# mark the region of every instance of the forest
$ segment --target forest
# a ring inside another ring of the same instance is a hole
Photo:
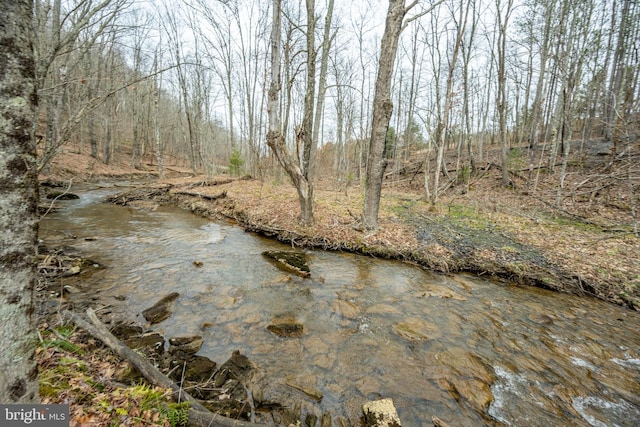
[[[171,204],[208,219],[223,220],[299,249],[317,249],[395,259],[437,274],[469,273],[507,287],[529,285],[611,305],[614,315],[598,304],[597,315],[631,328],[640,305],[640,139],[640,4],[634,0],[353,0],[259,1],[237,0],[33,0],[31,31],[34,59],[36,165],[40,186],[39,221],[56,213],[58,199],[79,182],[101,185],[139,185],[107,200],[144,213]],[[193,416],[181,407],[167,406],[171,390],[129,388],[124,396],[100,390],[80,372],[85,364],[105,378],[112,378],[119,362],[108,352],[101,361],[81,354],[96,344],[68,326],[71,322],[108,344],[93,311],[87,311],[93,326],[72,310],[102,303],[115,312],[118,304],[85,291],[88,270],[105,266],[46,247],[41,229],[36,297],[39,313],[40,392],[46,404],[71,399],[74,422],[112,422],[119,408],[145,425],[181,425],[168,418]],[[434,380],[438,390],[464,408],[443,413],[462,423],[472,420],[502,425],[489,406],[498,399],[501,370],[471,354],[454,354],[475,370],[470,385],[456,377]],[[425,349],[430,325],[411,317],[393,325],[392,332],[408,350]],[[360,333],[359,307],[340,293],[328,306],[343,324]],[[299,423],[305,411],[315,416],[306,425],[332,425],[320,393],[316,406],[285,412]],[[544,315],[544,303],[523,303],[528,321],[551,329],[561,314]],[[626,375],[613,387],[633,419],[639,406]],[[461,287],[468,293],[426,292],[417,297],[457,304],[472,299],[470,281]],[[312,273],[308,279],[288,278],[283,282],[331,287]],[[84,240],[66,231],[63,243],[97,240],[84,229]],[[311,341],[303,326],[295,322],[291,338]],[[589,320],[586,310],[567,309],[567,319]],[[355,419],[340,408],[334,421],[347,425]],[[587,419],[575,402],[564,416]],[[64,372],[60,370],[66,357],[83,359]],[[188,262],[192,271],[210,267],[196,258]],[[313,400],[318,394],[298,385],[291,386]],[[53,315],[65,317],[66,326],[52,327]],[[240,409],[234,416],[255,422],[256,407],[247,418]],[[626,352],[623,362],[636,361],[638,354]],[[27,391],[13,385],[8,396]],[[488,313],[493,302],[481,301]],[[511,315],[516,304],[502,310]],[[435,426],[447,424],[434,416]]]
[[[474,176],[491,161],[488,151],[498,148],[503,186],[511,184],[509,156],[519,155],[518,169],[534,195],[541,170],[551,174],[558,168],[557,203],[561,202],[569,157],[590,152],[606,152],[612,157],[613,176],[629,175],[629,205],[637,231],[635,148],[638,124],[638,35],[640,30],[638,5],[632,1],[565,1],[559,2],[498,0],[415,2],[402,11],[397,50],[390,62],[380,58],[385,2],[284,2],[281,7],[278,96],[275,108],[286,151],[312,186],[316,169],[327,173],[338,187],[365,183],[368,159],[382,154],[369,155],[377,71],[389,68],[387,101],[392,110],[383,131],[385,166],[392,180],[403,180],[407,173],[420,174],[424,196],[436,205],[440,193],[460,177]],[[77,2],[36,2],[34,16],[37,27],[35,45],[39,94],[39,168],[44,171],[64,145],[109,165],[114,152],[128,151],[132,168],[144,162],[155,164],[161,176],[164,161],[178,162],[195,172],[247,174],[259,179],[283,173],[268,145],[268,98],[272,75],[273,8],[271,2],[231,1],[132,2],[125,0]]]

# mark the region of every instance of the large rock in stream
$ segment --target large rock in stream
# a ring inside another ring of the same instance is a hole
[[[171,316],[172,312],[172,305],[174,301],[179,297],[179,293],[175,292],[164,297],[151,307],[147,309],[145,309],[142,313],[145,319],[152,324],[161,322]]]
[[[302,277],[310,277],[311,275],[309,267],[307,263],[306,256],[304,253],[293,251],[266,251],[261,254],[272,261],[277,266],[283,270],[290,272]]]

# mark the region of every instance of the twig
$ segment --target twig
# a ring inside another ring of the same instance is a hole
[[[72,177],[69,181],[69,185],[66,190],[54,198],[51,202],[49,207],[46,212],[42,215],[40,219],[43,219],[53,208],[55,202],[61,197],[67,194],[70,190],[72,186],[73,181]]]

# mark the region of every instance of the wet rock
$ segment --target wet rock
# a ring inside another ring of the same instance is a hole
[[[186,353],[184,354],[192,355],[198,352],[202,346],[204,342],[203,338],[200,336],[184,336],[180,337],[173,337],[169,339],[169,345],[170,343],[169,352],[172,354],[179,352]]]
[[[310,376],[302,376],[298,377],[292,376],[288,376],[285,380],[285,384],[290,387],[295,389],[303,393],[308,397],[313,400],[317,402],[321,401],[323,397],[323,393],[318,389],[314,385],[316,380],[314,376],[308,375]]]
[[[360,313],[360,308],[355,304],[345,300],[337,299],[332,302],[332,307],[333,311],[339,315],[344,318],[351,319],[356,319]]]
[[[51,191],[46,195],[47,199],[66,200],[76,200],[80,198],[77,194],[67,192],[59,191]]]
[[[324,369],[328,369],[332,367],[334,362],[332,358],[327,355],[323,354],[322,354],[313,358],[311,362],[312,364],[313,365]]]
[[[166,319],[171,316],[172,312],[172,305],[174,301],[179,297],[179,293],[175,292],[164,297],[151,307],[147,309],[145,309],[142,313],[144,317],[148,322],[152,323],[158,323]]]
[[[311,275],[309,267],[307,263],[306,256],[304,253],[291,251],[266,251],[261,254],[276,264],[276,266],[286,271],[293,273],[302,277],[310,277]]]
[[[215,414],[219,414],[228,418],[235,419],[240,419],[247,411],[247,403],[233,399],[216,399],[214,400],[207,400],[202,402],[203,405]]]
[[[295,316],[288,314],[279,316],[274,319],[271,324],[266,327],[271,332],[281,337],[298,337],[302,336],[304,331],[304,327],[302,323],[297,322]]]
[[[142,327],[138,325],[123,323],[118,323],[111,328],[111,333],[118,338],[122,340],[125,340],[135,335],[141,335],[144,331]]]
[[[483,413],[487,411],[489,406],[494,399],[489,385],[486,383],[475,378],[465,378],[453,377],[447,380],[449,393],[457,400],[463,400],[471,407],[478,412]]]
[[[370,427],[400,427],[401,423],[395,407],[392,400],[387,398],[387,399],[366,402],[363,406],[363,412],[365,420],[365,426]]]
[[[271,332],[281,337],[285,337],[289,338],[294,337],[299,337],[303,335],[304,330],[304,326],[299,323],[281,323],[277,324],[272,324],[267,326],[267,329]]]
[[[79,274],[81,271],[81,267],[76,265],[69,268],[60,275],[63,277],[67,277]]]
[[[315,427],[318,420],[318,416],[315,414],[307,414],[305,417],[305,425],[308,427]]]
[[[415,295],[416,298],[424,298],[429,297],[434,298],[450,299],[460,301],[467,301],[467,298],[449,289],[440,287],[420,292]]]
[[[131,336],[124,342],[127,346],[133,349],[145,348],[149,348],[153,349],[157,353],[162,353],[164,350],[164,346],[165,338],[160,333],[154,332],[150,332],[142,334],[135,336]]]
[[[126,205],[136,209],[146,211],[155,211],[159,206],[159,204],[153,201],[149,200],[134,200],[136,201],[131,201]]]
[[[217,364],[213,361],[206,357],[195,355],[187,362],[184,378],[188,381],[192,381],[198,383],[202,383],[213,377]]]
[[[552,325],[554,322],[552,318],[548,315],[543,313],[531,313],[528,317],[531,321],[537,324],[542,325]]]
[[[354,384],[361,395],[366,396],[370,400],[376,400],[382,397],[378,395],[373,399],[370,397],[375,394],[383,388],[380,383],[379,379],[375,376],[371,375],[366,375],[359,379],[354,382]]]
[[[376,304],[366,309],[366,312],[372,314],[392,314],[399,313],[399,310],[395,307],[388,304]]]
[[[77,294],[81,291],[78,288],[70,285],[64,285],[63,290],[63,294]]]
[[[320,420],[320,427],[331,427],[332,417],[330,413],[328,412],[324,412]]]
[[[325,343],[318,337],[312,336],[305,340],[304,343],[305,351],[311,354],[323,354],[329,352],[329,346]]]
[[[218,371],[214,377],[214,382],[216,387],[220,387],[229,380],[235,380],[244,381],[250,378],[256,369],[256,366],[245,356],[238,351],[234,351],[230,359],[227,360],[218,370]]]
[[[415,341],[431,339],[441,336],[438,327],[419,318],[410,318],[402,322],[395,323],[392,327],[394,332],[403,338],[411,341]]]

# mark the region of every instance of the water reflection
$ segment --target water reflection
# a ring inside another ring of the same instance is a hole
[[[228,224],[212,223],[178,209],[164,207],[151,212],[97,203],[104,191],[85,193],[79,201],[65,202],[66,210],[50,215],[42,222],[41,233],[46,241],[70,243],[86,255],[110,266],[89,278],[96,290],[112,296],[123,295],[130,311],[137,314],[164,295],[176,291],[180,293],[171,318],[156,326],[167,335],[202,334],[206,341],[200,353],[218,361],[226,360],[236,348],[258,363],[277,389],[292,375],[313,383],[324,395],[319,407],[356,420],[362,401],[380,396],[393,398],[405,426],[427,425],[432,413],[453,425],[472,426],[482,425],[545,426],[553,425],[632,426],[640,424],[640,337],[640,317],[637,313],[593,300],[494,283],[469,275],[435,275],[409,265],[346,254],[308,251],[312,279],[304,279],[283,273],[259,254],[268,249],[287,249],[284,245],[254,236]],[[268,331],[266,326],[285,317],[304,324],[304,334],[298,338],[281,338]]]

